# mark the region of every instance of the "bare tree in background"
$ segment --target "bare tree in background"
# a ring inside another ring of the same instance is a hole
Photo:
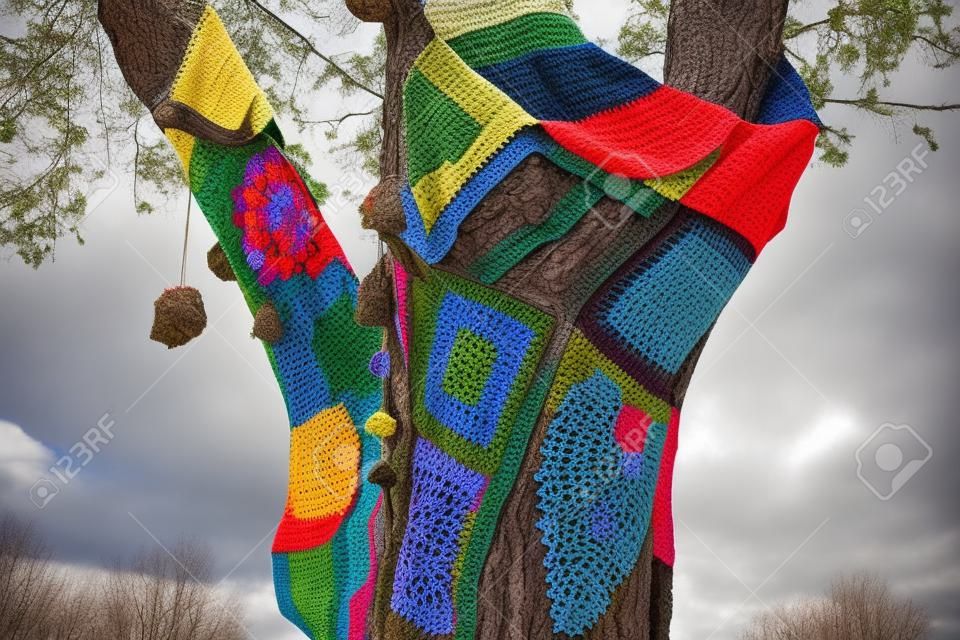
[[[0,520],[0,637],[4,640],[238,640],[245,637],[239,609],[211,587],[212,570],[209,555],[197,546],[179,545],[170,556],[160,550],[143,554],[128,567],[120,567],[105,575],[92,573],[83,577],[55,567],[45,543],[29,528],[6,516]]]
[[[927,613],[909,599],[901,599],[892,594],[884,581],[874,576],[860,575],[837,579],[826,599],[811,599],[763,613],[754,619],[749,630],[742,635],[742,640],[920,640],[927,637],[930,625]]]

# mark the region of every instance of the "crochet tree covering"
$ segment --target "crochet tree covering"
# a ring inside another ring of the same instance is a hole
[[[757,123],[743,121],[727,109],[663,85],[587,41],[558,0],[428,0],[423,9],[436,37],[415,60],[402,91],[407,167],[402,180],[370,196],[365,212],[395,203],[394,216],[370,215],[392,250],[359,289],[357,280],[284,145],[272,111],[211,7],[198,12],[175,75],[159,101],[154,92],[140,91],[183,162],[192,189],[253,312],[272,304],[281,320],[282,338],[264,345],[286,401],[291,427],[290,489],[272,551],[277,597],[282,613],[312,639],[475,638],[478,634],[478,602],[491,548],[505,519],[522,517],[507,505],[520,492],[533,494],[536,510],[523,525],[535,541],[522,561],[537,561],[546,599],[529,605],[541,637],[607,637],[599,630],[647,552],[667,572],[674,562],[671,486],[683,393],[708,332],[766,244],[783,228],[794,187],[811,156],[819,124],[802,81],[784,59],[773,77]],[[531,203],[528,211],[498,210],[495,196],[520,171],[544,164],[560,169],[561,189],[552,202]],[[108,31],[134,90],[148,81],[121,55],[128,43],[115,26]]]

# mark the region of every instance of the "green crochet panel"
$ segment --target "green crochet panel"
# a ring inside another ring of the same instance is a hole
[[[413,70],[408,78],[404,96],[404,109],[407,131],[429,131],[435,128],[435,123],[445,123],[444,131],[455,131],[457,136],[447,135],[435,138],[424,136],[408,136],[407,146],[409,167],[409,179],[412,185],[418,183],[423,177],[439,168],[444,161],[453,162],[461,158],[481,132],[482,127],[453,101],[436,87],[419,70]]]
[[[578,27],[569,17],[554,13],[536,13],[526,15],[514,20],[482,30],[469,33],[449,41],[451,47],[472,69],[480,68],[515,59],[530,52],[546,49],[583,44],[587,41]]]

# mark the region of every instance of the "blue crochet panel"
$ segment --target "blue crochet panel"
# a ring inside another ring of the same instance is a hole
[[[460,551],[461,536],[468,514],[478,506],[480,497],[488,481],[484,476],[463,466],[427,440],[419,439],[414,447],[411,502],[408,521],[397,564],[391,606],[394,611],[426,633],[437,635],[451,634],[454,628],[453,583],[453,569]]]
[[[357,293],[357,282],[352,273],[339,259],[334,259],[315,281],[302,273],[288,280],[276,279],[266,287],[284,323],[284,337],[273,346],[274,365],[286,399],[290,424],[299,425],[329,406],[342,402],[346,405],[355,423],[362,424],[381,404],[381,394],[375,393],[362,397],[350,390],[331,389],[328,374],[324,372],[316,354],[310,347],[317,322],[343,297],[347,297],[351,304],[355,304]]]
[[[661,85],[639,69],[620,59],[607,53],[592,43],[536,51],[506,62],[478,69],[478,73],[511,97],[535,118],[542,120],[577,121],[607,110],[627,104],[655,90]]]
[[[643,384],[661,394],[670,387],[657,384],[676,374],[692,350],[713,324],[752,266],[747,254],[734,234],[703,216],[689,214],[678,219],[654,245],[652,251],[636,255],[593,297],[581,320],[584,331],[603,353]]]
[[[772,74],[769,83],[757,122],[761,124],[777,124],[799,119],[806,119],[819,126],[823,126],[812,104],[808,88],[796,70],[785,57],[781,57],[779,64]]]
[[[515,319],[492,308],[449,292],[441,303],[433,346],[428,365],[425,393],[425,407],[442,425],[474,443],[486,447],[490,446],[513,384],[519,373],[525,355],[535,335],[532,330]],[[461,397],[468,392],[473,398]]]
[[[536,526],[543,532],[542,540],[547,549],[545,561],[554,632],[577,636],[589,630],[609,607],[613,593],[634,568],[638,560],[650,521],[653,500],[667,426],[654,422],[649,428],[642,453],[626,453],[614,436],[615,422],[623,406],[622,393],[617,383],[598,369],[592,377],[570,388],[549,426],[541,451],[543,462],[535,477],[539,484],[539,508],[543,516]]]

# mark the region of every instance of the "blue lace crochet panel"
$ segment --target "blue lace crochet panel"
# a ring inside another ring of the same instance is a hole
[[[411,501],[408,521],[397,564],[391,606],[394,611],[427,633],[437,635],[451,634],[454,627],[453,582],[454,567],[460,552],[460,540],[468,514],[477,508],[487,480],[484,476],[463,466],[427,440],[419,439],[415,445]]]
[[[616,420],[624,406],[619,385],[598,369],[593,376],[571,387],[549,426],[542,448],[543,463],[537,473],[539,504],[543,517],[537,524],[547,551],[545,562],[554,632],[577,636],[591,628],[608,608],[614,591],[630,573],[638,560],[648,527],[667,425],[655,422],[649,427],[642,453],[625,451],[614,435]]]

